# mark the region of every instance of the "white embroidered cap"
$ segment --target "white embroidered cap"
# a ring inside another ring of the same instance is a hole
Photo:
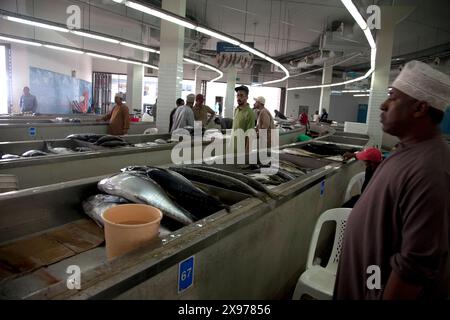
[[[392,84],[393,87],[399,90],[417,100],[426,102],[431,106],[445,112],[446,108],[450,106],[450,77],[443,73],[420,61],[411,61],[406,64],[399,75]]]

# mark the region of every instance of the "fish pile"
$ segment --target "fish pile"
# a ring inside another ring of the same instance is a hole
[[[125,146],[129,144],[121,138],[122,137],[112,135],[96,134],[72,134],[68,136],[67,135],[66,139],[78,140],[94,144],[95,145],[105,147],[114,147]]]

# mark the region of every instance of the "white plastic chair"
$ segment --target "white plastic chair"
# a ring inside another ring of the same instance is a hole
[[[351,211],[351,208],[336,208],[325,211],[319,218],[316,224],[309,248],[306,270],[300,277],[297,283],[293,296],[293,300],[299,300],[306,294],[316,299],[323,300],[331,300],[333,295],[335,281],[342,245],[347,219]],[[328,264],[325,268],[319,265],[313,265],[314,258],[322,225],[328,221],[336,221],[336,229],[332,251]]]
[[[145,130],[143,134],[157,134],[158,132],[158,128],[149,128]]]
[[[352,190],[356,187],[360,194],[361,193],[361,189],[365,179],[365,172],[360,172],[352,177],[347,187],[344,199],[344,203],[351,199],[352,197]]]

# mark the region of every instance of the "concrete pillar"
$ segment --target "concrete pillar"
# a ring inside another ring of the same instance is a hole
[[[132,64],[127,64],[127,86],[126,103],[129,108],[129,112],[133,114],[133,109],[142,110],[143,106],[142,99],[143,101],[143,89],[144,71],[144,67]],[[136,58],[139,60],[143,59],[142,58]]]
[[[330,112],[330,103],[331,87],[325,87],[321,89],[319,108],[319,113],[321,116],[323,108],[324,110],[325,108],[329,114]],[[324,67],[322,77],[322,84],[328,84],[332,82],[333,68],[333,67],[329,65],[332,65],[334,62],[333,58],[324,62]]]
[[[198,65],[195,69],[195,78],[194,76],[195,84],[195,93],[196,95],[201,93],[202,79],[199,75],[200,71],[199,70],[200,67]]]
[[[156,122],[156,126],[159,130],[159,134],[168,132],[169,124],[169,116],[171,111],[175,106],[176,99],[181,97],[183,74],[184,28],[172,23],[161,20],[160,47],[160,57],[158,83],[158,94]],[[181,16],[185,16],[186,8],[186,0],[162,0],[162,8],[172,12]]]
[[[380,147],[382,146],[383,133],[380,121],[380,113],[381,115],[380,105],[386,100],[388,92],[389,80],[391,65],[395,28],[396,24],[407,17],[414,9],[413,7],[399,7],[381,6],[381,29],[377,30],[376,39],[377,51],[375,63],[375,70],[372,75],[371,86],[371,91],[369,99],[367,119],[368,129],[368,134],[370,138],[369,144]]]
[[[227,87],[225,100],[224,107],[224,117],[229,118],[233,118],[234,113],[235,97],[235,93],[234,89],[236,86],[236,82],[237,70],[235,66],[231,66],[227,73]]]

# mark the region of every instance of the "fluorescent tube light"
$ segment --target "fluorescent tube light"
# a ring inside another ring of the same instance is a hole
[[[124,59],[119,59],[118,61],[131,64],[140,65],[142,66],[143,64],[144,63],[140,62]]]
[[[151,48],[140,45],[138,45],[126,42],[120,42],[121,45],[133,48],[138,49],[149,52],[155,52],[157,51]]]
[[[119,59],[114,57],[98,54],[89,52],[85,53],[90,56],[92,56],[98,58],[109,60],[117,61]]]
[[[38,27],[49,29],[62,32],[69,32],[69,30],[68,29],[52,25],[38,22],[21,18],[9,16],[5,16],[4,18],[10,21],[16,22],[33,26]]]
[[[69,52],[79,54],[84,54],[84,52],[80,50],[73,49],[57,46],[44,44],[44,48],[45,47],[57,50]]]
[[[23,40],[9,37],[1,36],[0,35],[0,40],[8,41],[13,42],[24,44],[35,46],[42,46],[42,44],[37,42]]]
[[[341,1],[352,16],[361,29],[364,30],[368,28],[368,26],[366,22],[356,7],[353,3],[352,0],[341,0]]]
[[[117,44],[121,41],[119,41],[115,39],[105,37],[89,33],[85,32],[77,31],[71,31],[71,33],[73,33],[77,35],[94,39],[108,42]]]
[[[267,59],[267,56],[261,52],[257,50],[242,43],[238,46],[245,50],[251,53],[264,59]]]
[[[179,25],[180,26],[185,27],[191,29],[195,29],[196,27],[197,26],[192,23],[188,22],[184,20],[165,13],[148,7],[131,1],[127,1],[126,0],[125,5],[131,8],[148,14],[159,18]]]
[[[241,43],[240,42],[224,35],[218,33],[212,30],[207,29],[202,27],[196,27],[196,29],[195,30],[199,32],[204,34],[209,35],[215,38],[229,43],[233,45],[237,46]]]

